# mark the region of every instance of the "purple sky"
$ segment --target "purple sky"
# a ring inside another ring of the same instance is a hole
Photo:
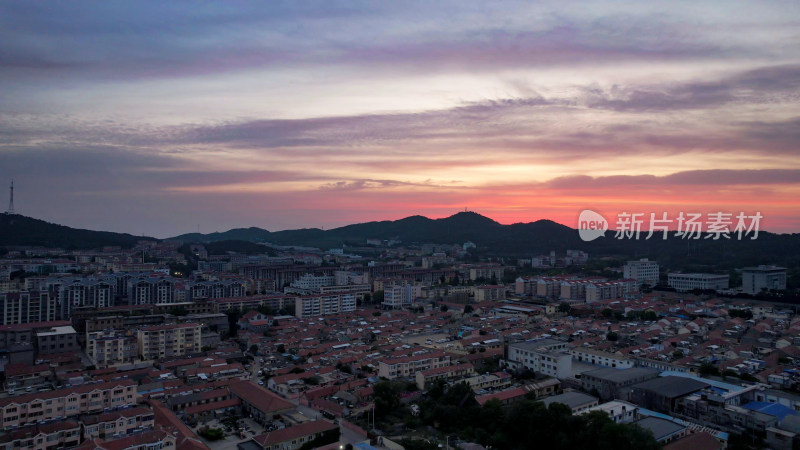
[[[762,212],[766,230],[800,232],[800,20],[796,2],[223,2],[10,2],[0,2],[0,186],[15,180],[17,212],[72,226],[166,237],[192,231],[210,232],[247,225],[275,229],[333,226],[419,214],[440,218],[467,208],[506,223],[549,218],[574,227],[580,210],[656,212],[699,211]]]

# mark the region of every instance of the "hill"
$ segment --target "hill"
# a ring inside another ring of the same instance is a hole
[[[71,249],[88,249],[106,246],[120,246],[126,248],[132,247],[140,240],[157,240],[151,237],[134,236],[129,234],[71,228],[16,214],[0,214],[0,246],[38,246]]]

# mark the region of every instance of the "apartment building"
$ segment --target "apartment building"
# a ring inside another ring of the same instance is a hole
[[[620,298],[628,294],[634,293],[638,291],[639,283],[632,279],[622,279],[612,281],[591,283],[586,285],[585,298],[587,303],[616,298]]]
[[[508,346],[508,356],[506,363],[510,368],[518,370],[523,369],[528,369],[536,373],[547,375],[561,379],[570,377],[572,369],[572,357],[568,350],[568,343],[551,339],[539,339],[537,340],[513,343]]]
[[[634,279],[640,284],[648,284],[653,286],[659,283],[659,264],[655,261],[650,261],[647,257],[639,260],[629,261],[623,266],[623,276],[627,279]]]
[[[138,354],[138,344],[136,336],[127,332],[114,330],[106,330],[102,331],[87,332],[86,345],[86,354],[95,366],[100,367],[107,367],[115,364],[132,362]]]
[[[441,380],[447,381],[471,376],[476,373],[472,364],[467,363],[465,364],[458,364],[424,370],[416,372],[415,379],[417,386],[420,390],[423,390],[432,383]]]
[[[338,294],[318,295],[297,298],[295,302],[295,316],[301,318],[351,312],[355,311],[356,307],[356,299],[354,294],[348,293],[336,293]]]
[[[199,299],[214,298],[232,298],[245,297],[247,290],[247,283],[242,280],[220,280],[216,281],[196,281],[190,282],[185,285],[185,299],[189,302],[195,301]]]
[[[422,285],[406,284],[392,284],[390,285],[384,285],[384,299],[382,304],[385,306],[393,309],[400,308],[411,305],[415,299],[422,296]]]
[[[29,292],[24,291],[20,292],[0,293],[0,325],[9,325],[51,321],[56,320],[57,314],[59,313],[56,301],[47,291],[41,291]]]
[[[429,353],[424,353],[408,356],[386,359],[379,361],[379,365],[378,376],[392,379],[406,377],[415,377],[417,372],[449,366],[451,364],[450,355],[443,352],[433,352]]]
[[[139,329],[137,333],[138,349],[139,355],[145,359],[162,359],[170,357],[199,352],[201,351],[202,327],[199,323],[184,323],[180,324],[170,324],[146,327]]]
[[[498,301],[505,300],[506,296],[506,289],[504,285],[487,285],[485,286],[477,286],[473,288],[474,298],[475,302],[492,301]]]
[[[114,409],[124,406],[136,404],[138,397],[135,382],[128,379],[108,382],[89,384],[46,392],[34,393],[0,399],[0,417],[3,429],[9,429],[51,420],[59,420],[83,414],[93,414],[100,413],[107,409]]]
[[[113,280],[102,278],[70,277],[68,278],[49,278],[47,284],[49,295],[54,298],[59,308],[60,319],[69,319],[73,310],[82,307],[87,307],[103,308],[113,306],[116,295],[116,285]]]
[[[39,355],[61,353],[72,353],[80,351],[80,346],[77,340],[77,332],[72,326],[68,325],[62,326],[55,326],[47,328],[40,328],[35,331],[36,339],[36,348]]]
[[[668,285],[680,293],[697,289],[704,290],[721,290],[729,288],[729,275],[720,275],[701,273],[668,273]]]
[[[35,450],[47,450],[76,447],[80,443],[81,437],[81,424],[74,420],[67,420],[52,423],[38,424],[12,430],[6,433],[0,434],[0,450],[16,450],[20,449]]]
[[[127,292],[128,302],[134,305],[155,304],[176,303],[175,279],[164,277],[140,277],[138,278],[133,278],[128,281]]]
[[[121,438],[144,431],[153,429],[155,423],[154,414],[149,408],[141,407],[134,407],[81,418],[84,429],[84,439],[112,439]]]
[[[621,369],[634,367],[634,361],[631,359],[617,354],[591,348],[578,347],[570,350],[570,352],[574,360],[579,362],[591,364],[604,367],[616,368]]]

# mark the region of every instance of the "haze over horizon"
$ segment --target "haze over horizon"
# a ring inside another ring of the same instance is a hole
[[[468,208],[504,224],[549,219],[574,228],[581,209],[593,209],[610,218],[619,212],[762,212],[761,230],[800,233],[800,22],[793,2],[619,3],[465,3],[249,3],[199,4],[186,2],[88,3],[36,3],[13,1],[0,4],[0,203],[5,210],[8,183],[14,178],[16,212],[68,226],[162,237],[254,226],[272,230],[332,227],[376,220],[393,220],[415,215],[441,219]]]

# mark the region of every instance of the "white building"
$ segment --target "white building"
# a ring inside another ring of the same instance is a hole
[[[623,268],[624,274],[624,278],[633,279],[642,284],[646,283],[653,286],[659,283],[659,264],[655,261],[651,261],[646,258],[644,258],[637,261],[628,261],[626,265]]]
[[[568,352],[568,343],[551,339],[540,339],[536,340],[509,344],[507,364],[511,369],[521,369],[526,368],[536,373],[563,379],[570,377],[572,370],[572,355]]]
[[[290,287],[284,289],[285,293],[294,293],[305,294],[317,291],[322,287],[327,286],[333,286],[336,282],[336,276],[319,276],[307,273],[291,283]]]
[[[356,296],[352,293],[336,293],[334,294],[309,296],[305,297],[300,297],[295,300],[295,316],[299,318],[354,312],[356,308]]]
[[[621,369],[634,367],[634,361],[624,356],[591,348],[575,347],[570,352],[574,360],[583,363],[591,364],[604,367]]]
[[[404,285],[394,284],[384,286],[384,299],[382,304],[393,309],[411,305],[414,300],[422,296],[422,285]]]
[[[675,289],[679,292],[683,292],[696,289],[707,290],[721,290],[729,288],[729,275],[721,275],[698,273],[668,273],[668,282],[669,286]]]
[[[761,265],[756,267],[747,267],[742,270],[742,288],[744,292],[751,294],[757,294],[764,290],[786,290],[786,279],[787,269],[783,267]]]
[[[613,400],[587,409],[578,414],[586,414],[595,411],[605,412],[616,423],[630,423],[638,420],[638,412],[639,408],[635,405],[624,401]]]

